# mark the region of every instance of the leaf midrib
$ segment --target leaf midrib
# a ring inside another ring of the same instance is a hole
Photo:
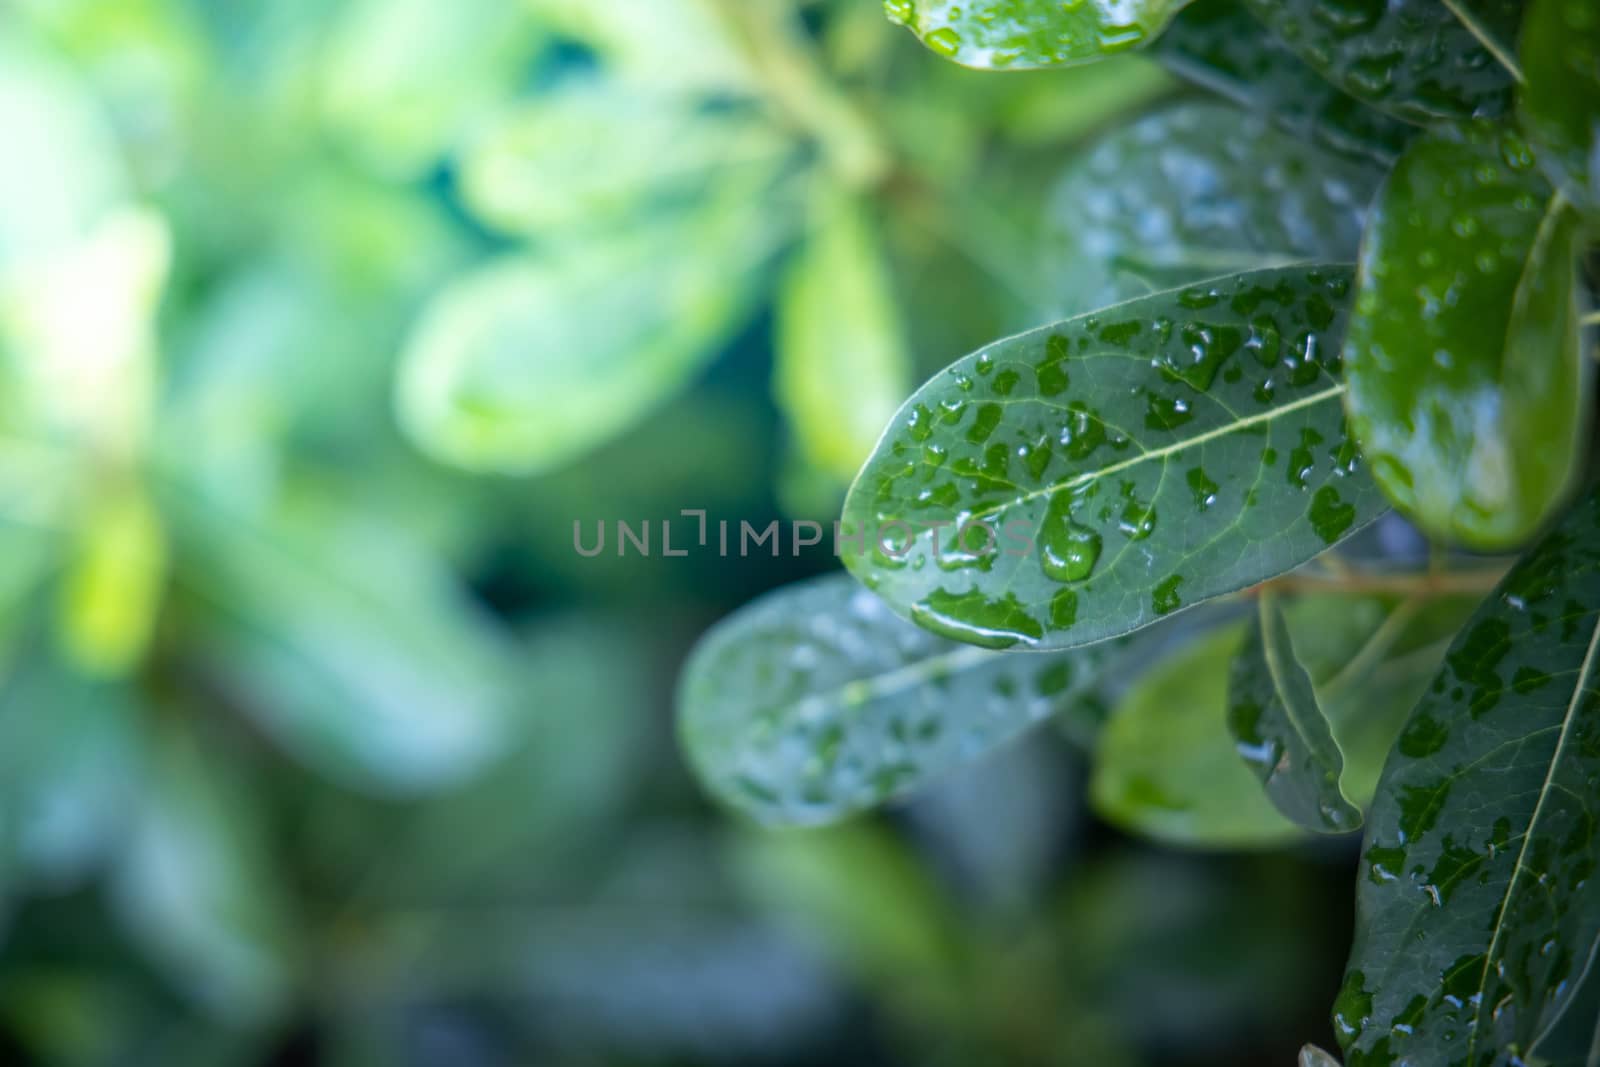
[[[1493,932],[1484,959],[1483,971],[1476,986],[1481,998],[1474,1015],[1475,1025],[1469,1029],[1466,1060],[1471,1063],[1478,1035],[1484,1028],[1482,995],[1487,985],[1487,976],[1494,961],[1506,926],[1505,917],[1522,875],[1527,870],[1524,860],[1536,831],[1547,799],[1552,792],[1555,773],[1561,763],[1580,701],[1586,691],[1594,670],[1597,652],[1600,647],[1600,613],[1591,624],[1591,634],[1563,720],[1558,738],[1517,856],[1492,927]]]

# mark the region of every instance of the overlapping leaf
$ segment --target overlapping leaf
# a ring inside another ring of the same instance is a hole
[[[1518,92],[1518,116],[1540,150],[1540,159],[1569,196],[1591,209],[1600,209],[1600,9],[1587,0],[1533,0],[1523,21],[1520,54],[1527,81]]]
[[[1241,0],[1201,0],[1184,9],[1154,46],[1151,53],[1172,71],[1249,109],[1264,114],[1301,140],[1312,140],[1338,151],[1390,162],[1417,129],[1382,113],[1335,87],[1313,70],[1247,11]]]
[[[1252,11],[1288,45],[1336,86],[1401,118],[1421,124],[1444,118],[1499,114],[1510,107],[1516,37],[1522,4],[1516,0],[1246,0]]]
[[[1355,258],[1368,204],[1382,177],[1376,166],[1297,141],[1263,117],[1218,104],[1186,104],[1149,115],[1103,138],[1089,154],[1069,165],[1052,193],[1045,260],[1054,274],[1059,313],[1068,314],[1227,273],[1305,261],[1338,262]]]
[[[1137,300],[1001,341],[961,360],[919,390],[898,413],[847,497],[840,548],[851,571],[901,613],[947,637],[990,647],[1058,648],[1100,641],[1298,566],[1383,511],[1381,498],[1344,427],[1336,350],[1350,274],[1342,267],[1306,267],[1251,273]]]
[[[1391,499],[1435,537],[1487,549],[1518,545],[1554,513],[1579,470],[1588,417],[1590,368],[1581,353],[1579,319],[1583,305],[1575,271],[1582,231],[1577,212],[1541,178],[1526,144],[1512,131],[1482,122],[1434,129],[1415,142],[1385,185],[1363,246],[1355,308],[1345,346],[1351,419],[1377,479]]]
[[[893,21],[909,26],[930,49],[965,66],[992,69],[1021,69],[1060,66],[1086,62],[1138,46],[1152,39],[1188,0],[1082,0],[1073,4],[1054,0],[885,0],[884,9]]]
[[[841,574],[782,589],[752,603],[714,628],[700,643],[683,673],[679,693],[679,726],[685,749],[704,783],[721,797],[767,823],[823,823],[902,794],[958,764],[974,758],[1048,716],[1072,707],[1094,688],[1102,672],[1129,655],[1117,643],[1107,643],[1045,656],[1004,655],[939,638],[901,620],[878,598]]]
[[[1600,944],[1600,881],[1593,876],[1600,857],[1600,680],[1600,492],[1591,491],[1511,573],[1465,628],[1404,730],[1382,776],[1363,846],[1356,941],[1333,1019],[1350,1064],[1539,1062],[1540,1043],[1567,1011]]]
[[[787,271],[777,307],[774,389],[806,460],[844,484],[854,476],[886,423],[910,390],[910,364],[884,258],[863,204],[842,196],[826,207],[821,221]]]
[[[1257,618],[1251,623],[1242,651],[1233,659],[1228,686],[1228,725],[1248,766],[1262,782],[1276,809],[1300,826],[1328,833],[1353,829],[1360,824],[1361,813],[1340,790],[1344,760],[1316,694],[1310,674],[1297,657],[1286,618],[1276,596],[1264,593],[1259,599]]]

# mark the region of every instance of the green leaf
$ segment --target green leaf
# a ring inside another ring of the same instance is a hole
[[[568,84],[507,110],[468,143],[459,158],[460,191],[468,209],[487,224],[510,233],[542,238],[572,232],[603,234],[647,222],[651,214],[668,207],[681,209],[705,197],[708,183],[727,180],[731,172],[765,174],[795,147],[790,139],[749,108],[708,108],[702,101],[683,93],[647,93],[614,82],[589,79]]]
[[[1600,883],[1593,876],[1600,852],[1596,831],[1595,784],[1600,778],[1600,686],[1595,677],[1600,641],[1600,492],[1590,491],[1502,583],[1453,644],[1443,667],[1408,722],[1386,766],[1368,822],[1357,894],[1357,934],[1345,982],[1334,1008],[1334,1023],[1350,1064],[1532,1062],[1541,1039],[1561,1019],[1600,943]]]
[[[1540,150],[1540,159],[1567,195],[1591,209],[1600,210],[1600,12],[1590,0],[1533,0],[1523,21],[1520,53],[1527,80],[1518,95],[1518,113],[1522,126]]]
[[[1582,236],[1577,212],[1539,176],[1527,147],[1515,133],[1484,123],[1433,129],[1413,143],[1382,192],[1363,246],[1355,308],[1345,346],[1351,421],[1379,484],[1396,504],[1433,536],[1485,550],[1513,546],[1527,539],[1558,509],[1580,468],[1589,407],[1589,369],[1580,345],[1581,302],[1576,271]]]
[[[756,94],[760,77],[729,31],[719,6],[722,0],[605,0],[523,0],[543,23],[593,49],[606,66],[606,73],[650,90],[687,88],[719,93]]]
[[[1283,610],[1276,596],[1265,592],[1259,597],[1257,617],[1248,631],[1244,647],[1232,663],[1228,693],[1228,726],[1246,763],[1265,786],[1268,797],[1284,816],[1305,828],[1321,832],[1345,832],[1360,826],[1361,813],[1339,789],[1344,761],[1305,666],[1298,660]]]
[[[1067,166],[1051,198],[1046,259],[1059,276],[1054,289],[1067,304],[1059,309],[1067,314],[1222,274],[1308,261],[1337,262],[1355,259],[1368,204],[1382,177],[1376,168],[1300,142],[1263,119],[1222,104],[1185,104],[1143,118],[1102,139],[1091,152]]]
[[[1254,831],[1235,824],[1238,811],[1257,812],[1256,802],[1237,810],[1232,789],[1214,798],[1207,791],[1210,778],[1224,762],[1239,764],[1239,745],[1230,723],[1230,670],[1235,670],[1247,636],[1245,621],[1189,641],[1209,644],[1203,653],[1191,642],[1137,681],[1113,712],[1096,755],[1096,775],[1104,802],[1102,813],[1135,831],[1173,842],[1211,847],[1277,841],[1284,821],[1250,818]],[[1470,595],[1449,595],[1423,603],[1387,597],[1340,594],[1297,594],[1282,607],[1284,623],[1343,761],[1339,790],[1356,811],[1370,801],[1380,770],[1406,719],[1442,661],[1448,641],[1477,603]],[[1194,615],[1204,623],[1238,616],[1221,601]],[[1192,691],[1177,695],[1191,673],[1203,682]],[[1157,658],[1143,650],[1141,664]],[[1239,777],[1229,768],[1223,780]],[[1169,623],[1145,633],[1167,630]]]
[[[884,0],[885,11],[891,20],[908,26],[930,50],[971,68],[1011,70],[1072,65],[1092,61],[1142,45],[1159,33],[1188,0],[1090,0],[1069,4],[1056,0]]]
[[[1315,1045],[1307,1044],[1301,1048],[1298,1059],[1298,1067],[1340,1067],[1338,1060],[1322,1049]]]
[[[1343,153],[1365,156],[1386,163],[1395,158],[1417,129],[1366,105],[1326,81],[1250,14],[1241,0],[1201,0],[1186,7],[1152,48],[1152,55],[1172,71],[1252,111],[1263,114],[1300,139],[1316,142]]]
[[[1055,713],[1075,711],[1106,670],[1128,654],[1112,642],[1045,656],[1005,655],[941,639],[899,619],[876,597],[842,574],[785,587],[744,607],[712,629],[697,646],[683,672],[678,693],[679,732],[684,747],[702,782],[722,799],[768,824],[813,824],[832,821],[913,790],[944,771],[975,758]]]
[[[790,265],[780,291],[777,309],[774,385],[780,409],[785,413],[806,460],[846,484],[855,475],[887,422],[910,390],[910,367],[886,264],[863,203],[840,196],[826,206],[822,220]]]
[[[497,755],[511,716],[510,651],[502,636],[466,597],[439,560],[399,531],[372,519],[338,521],[285,511],[260,518],[174,491],[167,500],[187,566],[182,575],[194,624],[191,638],[222,693],[301,763],[345,787],[382,794],[414,794],[462,782]]]
[[[445,155],[453,141],[501,100],[515,92],[534,49],[533,23],[517,3],[504,0],[461,0],[444,7],[429,0],[360,0],[343,6],[329,36],[320,84],[322,116],[342,142],[365,154],[383,170],[408,177],[421,177]]]
[[[917,391],[897,415],[847,496],[839,547],[850,570],[898,611],[944,636],[989,647],[1056,648],[1087,644],[1137,629],[1183,608],[1264,580],[1301,564],[1381,513],[1384,504],[1344,427],[1336,348],[1350,275],[1343,267],[1306,267],[1250,273],[1140,299],[1006,339],[963,359]]]
[[[146,777],[112,883],[112,900],[127,935],[166,973],[177,989],[218,1017],[236,1025],[261,1025],[286,1007],[297,962],[292,923],[261,818],[250,793],[224,771],[193,733],[171,724],[152,731]]]
[[[1245,0],[1252,11],[1304,60],[1340,89],[1407,121],[1426,124],[1436,119],[1500,114],[1510,107],[1516,35],[1521,14],[1520,0]]]
[[[1101,817],[1128,830],[1169,844],[1223,848],[1272,846],[1294,839],[1302,832],[1275,809],[1236,752],[1227,728],[1229,665],[1246,636],[1243,623],[1236,623],[1203,637],[1156,663],[1134,684],[1103,727],[1095,753],[1089,800]]]
[[[395,398],[401,423],[419,447],[437,460],[479,472],[529,474],[568,464],[627,428],[678,390],[712,357],[741,319],[763,260],[781,236],[784,213],[749,183],[728,183],[693,208],[602,240],[568,244],[551,251],[509,255],[454,282],[426,309],[403,354]]]

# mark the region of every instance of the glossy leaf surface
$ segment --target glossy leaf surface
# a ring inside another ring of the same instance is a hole
[[[1299,659],[1278,597],[1263,593],[1243,647],[1231,665],[1228,694],[1228,726],[1247,765],[1262,783],[1275,807],[1295,824],[1321,832],[1342,832],[1358,827],[1362,814],[1340,790],[1344,760],[1319,701],[1310,675]]]
[[[1596,832],[1596,787],[1600,780],[1600,689],[1595,676],[1600,646],[1600,493],[1590,491],[1506,579],[1465,628],[1403,732],[1383,774],[1363,844],[1356,941],[1333,1019],[1350,1064],[1537,1062],[1538,1043],[1565,1010],[1600,941],[1600,882],[1593,878],[1600,847]]]
[[[1087,62],[1141,45],[1156,36],[1186,0],[1085,0],[1069,4],[1054,0],[883,0],[889,18],[912,29],[929,49],[965,66],[988,69],[1022,69],[1061,66]]]
[[[1363,246],[1355,307],[1345,346],[1351,420],[1376,477],[1392,500],[1435,537],[1485,549],[1513,546],[1525,540],[1557,509],[1580,464],[1589,404],[1577,322],[1581,306],[1575,272],[1581,234],[1577,213],[1542,179],[1524,142],[1515,133],[1484,123],[1434,129],[1414,143],[1385,186]]]
[[[1287,44],[1337,87],[1400,118],[1423,124],[1442,118],[1500,114],[1510,106],[1516,36],[1522,8],[1521,0],[1246,0],[1251,10]]]
[[[1518,93],[1518,114],[1524,128],[1540,149],[1540,158],[1569,196],[1592,209],[1600,209],[1600,8],[1588,0],[1535,0],[1530,5],[1522,27],[1521,60],[1528,80]]]
[[[1392,161],[1417,129],[1372,108],[1339,89],[1309,67],[1302,58],[1271,33],[1246,9],[1242,0],[1201,0],[1186,7],[1152,48],[1152,54],[1172,71],[1257,113],[1268,115],[1275,123],[1303,140],[1311,140],[1345,153]]]
[[[898,413],[846,498],[843,525],[863,543],[839,542],[848,568],[900,612],[944,636],[988,647],[1059,648],[1103,640],[1298,566],[1381,513],[1384,505],[1344,428],[1336,350],[1350,277],[1346,269],[1306,267],[1246,274],[1130,302],[1010,338],[964,358],[921,388]]]
[[[897,617],[879,598],[842,574],[782,588],[748,605],[715,627],[698,645],[683,673],[678,698],[680,735],[691,762],[711,791],[765,823],[810,824],[830,821],[904,793],[1011,738],[1030,725],[1071,706],[1091,692],[1102,671],[1124,654],[1117,642],[1043,656],[1007,655],[941,639]]]
[[[1149,115],[1105,137],[1086,156],[1068,166],[1052,194],[1046,256],[1057,277],[1058,310],[1066,315],[1227,273],[1306,261],[1337,262],[1355,259],[1368,204],[1382,177],[1377,168],[1298,141],[1263,117],[1218,104],[1186,104]]]

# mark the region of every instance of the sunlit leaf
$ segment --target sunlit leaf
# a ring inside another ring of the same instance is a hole
[[[145,778],[112,882],[112,900],[129,939],[142,948],[178,990],[216,1016],[240,1026],[268,1022],[286,1006],[297,963],[287,902],[282,896],[264,826],[248,792],[210,760],[191,731],[170,724],[151,732]]]
[[[1157,35],[1187,0],[1086,0],[1068,5],[1057,0],[885,0],[884,7],[890,19],[910,27],[930,50],[965,66],[989,69],[1021,69],[1060,66],[1093,61],[1144,44]]]
[[[699,206],[608,239],[501,258],[453,283],[429,306],[410,337],[400,370],[396,401],[402,424],[417,444],[434,459],[481,472],[532,473],[569,463],[627,427],[680,389],[717,351],[748,307],[752,280],[785,225],[743,183],[721,189]]]
[[[1507,577],[1454,643],[1442,668],[1404,729],[1383,774],[1368,822],[1357,894],[1357,935],[1344,985],[1334,1008],[1335,1029],[1351,1063],[1538,1061],[1539,1043],[1566,1010],[1600,943],[1600,883],[1592,876],[1600,854],[1594,807],[1595,783],[1600,777],[1600,687],[1595,678],[1600,642],[1600,493],[1590,492]]]
[[[1298,566],[1383,512],[1381,494],[1365,472],[1344,425],[1336,348],[1350,279],[1345,267],[1308,267],[1244,274],[1122,304],[1004,340],[963,359],[916,392],[891,424],[845,501],[844,526],[862,542],[839,541],[847,567],[897,611],[944,636],[988,647],[1058,648],[1097,642]]]
[[[93,675],[116,676],[128,672],[141,658],[153,634],[167,576],[167,538],[158,510],[142,485],[110,485],[75,518],[78,529],[68,558],[59,600],[60,626],[66,650],[79,669]]]
[[[1382,176],[1374,167],[1299,141],[1264,118],[1219,104],[1187,104],[1149,115],[1110,134],[1062,173],[1051,200],[1046,261],[1054,274],[1059,311],[1068,314],[1223,274],[1307,261],[1336,262],[1354,260],[1369,202]]]
[[[1341,91],[1316,72],[1249,13],[1241,0],[1198,0],[1181,13],[1154,46],[1151,53],[1172,71],[1253,111],[1263,114],[1302,140],[1313,140],[1339,151],[1391,162],[1417,129],[1378,111]]]
[[[97,103],[61,61],[24,36],[10,12],[0,14],[0,130],[4,130],[6,165],[0,168],[0,279],[31,256],[54,251],[83,237],[125,194],[125,179],[112,135]]]
[[[1579,318],[1584,307],[1576,272],[1582,232],[1577,212],[1540,177],[1525,143],[1512,131],[1480,123],[1434,129],[1413,144],[1384,187],[1363,245],[1355,308],[1345,344],[1351,420],[1374,475],[1392,500],[1434,537],[1485,549],[1514,546],[1529,537],[1558,509],[1580,468],[1588,416],[1590,368],[1581,351]]]
[[[1244,0],[1254,13],[1312,66],[1346,92],[1403,119],[1424,124],[1438,118],[1499,114],[1510,106],[1516,36],[1522,5],[1519,0],[1278,0]]]
[[[1102,672],[1133,654],[1114,642],[1047,656],[1009,656],[938,638],[894,615],[878,598],[841,574],[784,588],[739,610],[704,637],[684,670],[678,690],[679,728],[684,747],[703,782],[717,795],[766,823],[817,823],[830,821],[913,790],[942,772],[978,756],[1052,714],[1088,710],[1075,707],[1093,690]]]
[[[1339,789],[1344,760],[1314,689],[1312,678],[1298,658],[1283,610],[1276,596],[1265,593],[1259,597],[1257,617],[1249,627],[1243,648],[1233,661],[1228,686],[1228,726],[1248,766],[1264,785],[1268,796],[1282,814],[1302,827],[1323,832],[1349,831],[1361,825],[1361,813]]]
[[[429,0],[357,0],[342,9],[327,48],[320,106],[335,131],[385,169],[400,174],[418,173],[435,164],[471,122],[484,116],[498,101],[517,90],[530,55],[534,24],[521,0],[455,0],[445,6]]]
[[[611,82],[584,80],[532,98],[501,116],[469,141],[460,158],[461,192],[468,208],[490,225],[509,232],[537,237],[571,231],[593,234],[648,223],[650,213],[694,203],[734,173],[769,170],[785,153],[795,151],[792,141],[752,108],[713,107],[686,94],[646,93]]]
[[[1556,176],[1566,193],[1591,209],[1600,209],[1600,9],[1586,0],[1533,0],[1522,25],[1520,49],[1521,61],[1527,80],[1518,93],[1518,117],[1540,151],[1540,161]]]
[[[299,761],[345,786],[381,793],[414,793],[457,783],[489,762],[505,734],[513,694],[507,682],[509,652],[497,631],[467,602],[439,560],[390,527],[353,520],[319,523],[287,513],[258,520],[176,491],[169,495],[187,568],[182,576],[197,623],[195,640],[224,695]]]
[[[780,291],[777,311],[774,389],[806,460],[844,483],[855,475],[887,422],[911,389],[909,364],[887,268],[863,204],[842,197],[831,203],[789,268]]]

